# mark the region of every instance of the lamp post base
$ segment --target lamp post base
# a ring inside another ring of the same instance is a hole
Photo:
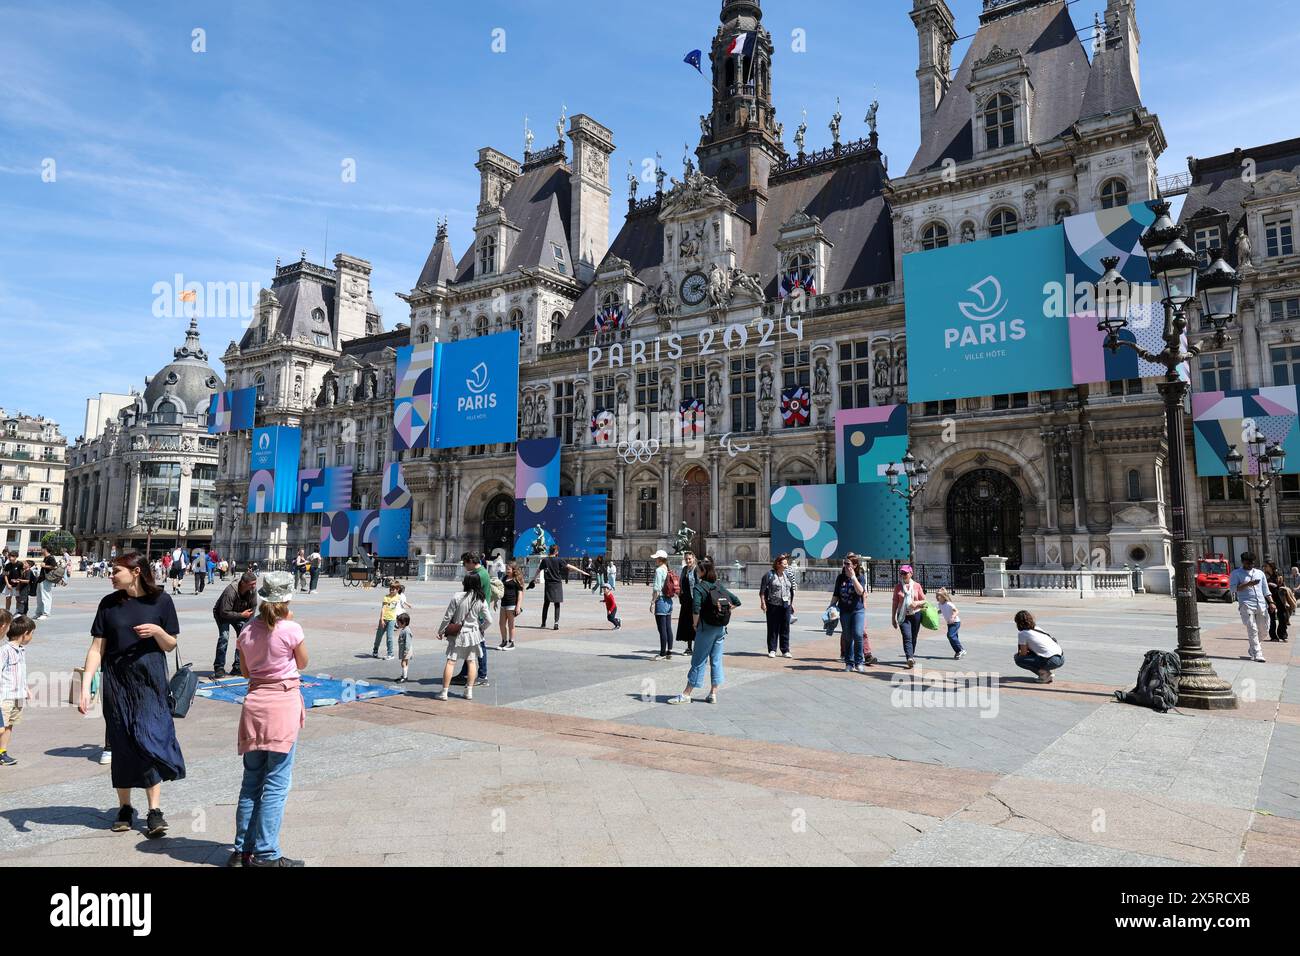
[[[1218,676],[1209,660],[1202,656],[1189,659],[1180,651],[1181,673],[1178,681],[1179,707],[1204,710],[1216,710],[1237,709],[1238,701],[1230,682]]]

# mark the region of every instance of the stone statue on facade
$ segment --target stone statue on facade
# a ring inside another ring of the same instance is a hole
[[[761,370],[759,381],[760,385],[759,390],[759,397],[760,401],[774,401],[774,380],[770,365],[764,365]]]
[[[794,141],[798,152],[801,156],[805,152],[806,138],[808,129],[807,118],[807,110],[805,109],[802,113],[803,118],[794,135]]]
[[[664,412],[670,412],[674,410],[673,400],[674,400],[673,384],[673,379],[671,375],[665,374],[661,374],[660,379],[660,410]]]
[[[873,135],[877,133],[877,116],[879,108],[879,104],[878,100],[873,100],[869,107],[864,121],[866,122],[869,128],[869,132]]]
[[[587,402],[585,390],[578,388],[575,398],[574,412],[575,416],[575,421],[584,428],[587,421],[586,410],[587,412]]]
[[[894,366],[894,384],[897,386],[905,386],[907,382],[907,359],[906,346],[902,346],[897,349]]]
[[[629,407],[629,395],[626,382],[619,381],[616,393],[616,410],[620,411]]]
[[[712,134],[712,128],[711,119],[708,114],[702,114],[699,119],[702,138],[707,140]]]
[[[708,388],[708,406],[711,410],[715,409],[719,411],[722,407],[722,384],[718,373],[716,370],[710,373]]]
[[[567,104],[562,106],[562,113],[556,125],[557,138],[557,142],[563,143],[565,127],[567,123]]]
[[[840,110],[840,101],[837,96],[837,108],[831,119],[829,126],[832,136],[833,145],[838,146],[840,143],[840,131],[842,119],[842,114]]]
[[[628,164],[629,172],[627,178],[629,185],[629,196],[630,200],[635,201],[639,184],[638,177],[636,176],[632,162],[630,159]]]
[[[884,352],[877,353],[874,365],[874,385],[878,388],[887,388],[890,383],[890,372],[889,361]]]
[[[696,532],[688,526],[687,522],[683,520],[680,525],[676,535],[673,548],[674,554],[681,554],[690,549],[691,544],[695,536]]]
[[[974,224],[968,221],[962,224],[961,231],[961,242],[964,243],[974,242],[976,238]]]
[[[531,154],[535,137],[529,126],[529,120],[526,115],[524,124],[525,130],[525,156]]]
[[[711,267],[709,273],[708,296],[712,305],[717,308],[722,308],[729,304],[731,296],[730,283],[726,272],[715,262]]]
[[[755,298],[759,301],[763,301],[766,297],[764,291],[757,275],[748,273],[738,268],[730,269],[729,281],[733,295],[739,293],[745,293]]]
[[[662,158],[660,154],[656,152],[656,160],[655,177],[657,190],[658,194],[663,192],[663,187],[666,176],[666,172],[662,167]]]
[[[547,405],[547,401],[545,395],[539,395],[536,400],[535,413],[535,424],[538,437],[544,437],[546,433]]]
[[[690,149],[688,144],[684,144],[683,168],[684,172],[685,182],[689,184],[696,171],[695,167],[690,155]]]
[[[819,358],[816,364],[814,378],[814,396],[829,396],[830,392],[828,366],[825,358]]]
[[[1244,226],[1238,229],[1236,235],[1237,269],[1243,269],[1253,267],[1251,241],[1247,231]]]

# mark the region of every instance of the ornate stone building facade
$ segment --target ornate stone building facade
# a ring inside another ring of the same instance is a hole
[[[25,557],[39,554],[41,536],[59,527],[64,502],[67,456],[66,440],[55,421],[0,409],[0,541],[6,549]]]
[[[81,436],[68,453],[67,506],[62,526],[76,537],[79,552],[107,559],[113,550],[145,550],[153,528],[151,548],[155,555],[176,546],[209,548],[216,519],[217,439],[206,434],[210,395],[224,387],[201,345],[197,321],[191,320],[183,345],[174,350],[174,360],[145,381],[145,392],[104,422],[94,437]],[[88,400],[92,408],[101,407],[102,397]]]
[[[480,198],[473,242],[457,259],[443,225],[409,296],[409,325],[342,336],[331,289],[339,271],[299,263],[321,286],[321,340],[248,336],[224,356],[232,387],[248,384],[251,370],[277,368],[283,378],[265,408],[269,421],[304,425],[304,463],[360,463],[354,505],[374,504],[390,429],[393,350],[413,338],[446,341],[510,329],[521,331],[520,437],[560,436],[564,445],[562,493],[608,494],[610,552],[638,559],[669,543],[682,520],[698,533],[695,546],[726,562],[767,560],[770,492],[779,485],[835,481],[833,415],[840,409],[908,401],[901,257],[910,252],[1052,224],[1063,216],[1152,198],[1164,139],[1158,119],[1141,104],[1135,0],[1110,0],[1090,57],[1062,0],[988,0],[963,62],[952,72],[956,23],[944,0],[914,0],[923,138],[908,171],[891,180],[880,147],[875,103],[867,111],[865,137],[844,143],[841,112],[830,119],[830,146],[810,150],[807,117],[794,132],[792,153],[772,103],[774,49],[758,0],[725,0],[710,52],[714,97],[679,181],[659,168],[653,194],[639,198],[640,181],[630,176],[627,216],[608,242],[610,130],[585,115],[559,124],[554,145],[534,152],[530,135],[522,162],[494,148],[479,151]],[[1006,395],[912,406],[914,446],[935,475],[918,506],[918,555],[924,561],[977,565],[983,554],[1003,553],[1013,567],[1146,566],[1148,586],[1169,586],[1162,411],[1153,383],[1119,382],[1029,395],[1009,381]],[[513,445],[403,454],[415,498],[411,551],[443,557],[502,546],[512,532]],[[229,538],[248,557],[280,559],[319,535],[310,518],[251,523],[237,516]],[[243,494],[247,484],[246,435],[223,442],[223,494]],[[684,440],[677,414],[684,405],[701,410],[705,435]],[[781,402],[801,388],[795,409]]]
[[[1296,242],[1300,221],[1300,139],[1293,139],[1188,162],[1192,181],[1179,219],[1187,228],[1189,241],[1205,259],[1210,248],[1221,247],[1242,277],[1239,318],[1230,331],[1228,348],[1200,355],[1193,370],[1193,387],[1205,391],[1300,384],[1300,245]],[[1251,490],[1211,476],[1189,484],[1189,525],[1208,551],[1236,556],[1249,546],[1290,565],[1300,562],[1300,475],[1285,475],[1271,488],[1265,511],[1268,547],[1261,547],[1258,511]],[[1300,468],[1300,462],[1288,461],[1288,468]]]

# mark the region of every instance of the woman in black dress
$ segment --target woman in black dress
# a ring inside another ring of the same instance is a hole
[[[101,600],[91,628],[92,640],[83,672],[91,676],[102,667],[104,712],[109,748],[113,753],[111,778],[118,797],[119,811],[112,828],[117,833],[131,829],[135,812],[130,802],[132,788],[145,789],[148,805],[146,833],[149,838],[161,837],[168,827],[160,807],[161,782],[185,778],[185,763],[176,737],[169,699],[166,654],[178,645],[179,624],[172,600],[154,580],[149,564],[138,552],[127,552],[114,559],[110,578],[115,591]],[[84,715],[89,709],[89,681],[83,682],[80,710]]]
[[[684,563],[679,576],[681,594],[679,619],[676,631],[676,641],[686,643],[685,653],[689,655],[693,653],[693,643],[695,638],[694,611],[694,589],[697,585],[699,569],[693,552],[688,551],[684,552]]]

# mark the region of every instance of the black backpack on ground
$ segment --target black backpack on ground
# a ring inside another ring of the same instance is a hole
[[[729,624],[732,605],[730,600],[717,586],[707,588],[701,606],[701,620],[710,626],[724,627]]]
[[[1176,653],[1162,650],[1151,650],[1146,653],[1138,675],[1137,686],[1131,691],[1116,691],[1115,695],[1120,701],[1148,707],[1162,713],[1176,707],[1178,703],[1178,679],[1181,673],[1181,663]]]

